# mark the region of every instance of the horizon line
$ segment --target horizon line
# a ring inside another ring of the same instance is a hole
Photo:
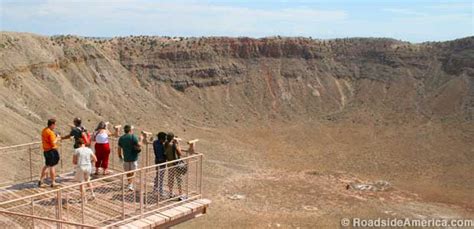
[[[42,34],[33,32],[21,31],[10,31],[0,30],[0,33],[19,33],[30,34],[38,36],[48,37],[67,36],[77,37],[89,39],[95,39],[93,38],[102,39],[127,38],[132,37],[151,37],[174,38],[237,38],[263,39],[274,38],[300,38],[314,40],[319,40],[326,41],[330,40],[347,39],[382,39],[393,40],[401,42],[413,44],[434,43],[439,43],[448,42],[465,39],[469,38],[474,37],[474,34],[467,36],[444,40],[426,40],[419,42],[410,41],[397,38],[393,37],[359,36],[354,36],[327,38],[321,38],[310,36],[296,36],[278,35],[274,35],[259,37],[245,35],[237,36],[218,35],[202,36],[194,36],[162,35],[136,34],[109,36],[96,36],[73,34],[55,34],[51,35],[47,34]]]

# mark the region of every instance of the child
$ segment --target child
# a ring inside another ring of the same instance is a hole
[[[78,182],[82,182],[87,181],[92,194],[92,197],[95,198],[95,194],[93,191],[93,187],[91,182],[90,184],[90,175],[92,171],[92,163],[97,161],[96,157],[91,149],[85,146],[83,139],[80,138],[76,140],[76,144],[78,148],[74,150],[73,159],[73,164],[76,165],[76,177],[75,177]],[[81,185],[80,189],[83,196],[84,194],[84,185]]]

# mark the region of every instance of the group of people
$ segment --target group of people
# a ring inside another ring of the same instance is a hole
[[[157,164],[153,191],[159,193],[162,198],[173,198],[178,197],[181,201],[187,197],[182,195],[182,177],[187,171],[187,166],[180,161],[175,161],[181,158],[183,154],[178,140],[173,133],[158,132],[156,140],[153,141],[153,149],[155,157],[155,164]],[[128,173],[127,172],[128,182],[127,190],[134,191],[133,181],[134,177],[134,172],[132,172],[138,168],[138,160],[143,142],[143,134],[138,137],[133,133],[133,127],[129,125],[124,125],[124,135],[121,136],[118,141],[118,157],[123,161],[124,171],[133,171]],[[166,194],[163,188],[163,183],[166,169],[168,172],[168,191]],[[173,195],[173,191],[175,180],[178,187],[179,196]],[[192,149],[193,145],[189,147]]]
[[[155,156],[155,164],[160,165],[156,167],[157,173],[155,177],[154,184],[154,191],[159,192],[160,196],[172,198],[176,196],[173,195],[173,188],[176,179],[179,195],[180,200],[187,198],[182,195],[182,175],[186,173],[187,169],[186,165],[179,162],[171,162],[176,160],[180,158],[183,154],[180,148],[178,140],[175,137],[173,133],[168,133],[160,132],[157,135],[157,139],[153,143],[153,148]],[[165,170],[166,166],[170,167],[168,170],[168,187],[169,193],[164,193],[163,186],[163,182],[165,174]],[[163,163],[170,162],[168,165]],[[190,147],[194,146],[191,143]]]
[[[82,122],[80,118],[75,118],[73,121],[74,125],[68,135],[62,137],[55,132],[56,126],[56,119],[48,119],[47,127],[42,130],[42,144],[44,152],[45,164],[42,169],[38,184],[41,188],[48,169],[51,179],[51,187],[56,186],[55,177],[55,166],[59,163],[60,157],[58,150],[58,141],[71,138],[74,138],[74,145],[73,164],[76,165],[76,178],[82,181],[87,180],[92,170],[92,162],[95,162],[95,173],[97,176],[101,167],[104,175],[108,174],[107,170],[109,157],[110,153],[109,136],[113,135],[118,136],[118,130],[117,128],[114,135],[107,128],[108,123],[100,122],[91,137],[87,130],[82,126]],[[95,141],[95,153],[89,148],[91,141]],[[85,176],[78,170],[89,173],[89,175]]]
[[[56,186],[55,176],[56,178],[55,167],[60,159],[60,155],[58,151],[58,141],[65,139],[74,138],[74,144],[73,163],[75,166],[75,177],[78,182],[90,181],[90,176],[92,172],[92,165],[95,164],[95,175],[98,175],[101,168],[103,176],[109,174],[108,169],[110,151],[109,137],[113,136],[118,137],[120,125],[115,127],[114,133],[108,131],[108,122],[100,122],[92,135],[82,126],[82,122],[80,118],[74,118],[74,123],[69,134],[61,137],[60,135],[55,133],[56,125],[56,119],[48,119],[47,127],[42,130],[42,144],[44,152],[45,164],[41,171],[40,178],[37,186],[42,187],[48,169],[51,180],[51,188]],[[159,132],[156,139],[153,144],[155,159],[155,164],[163,164],[156,167],[157,172],[154,182],[154,191],[159,192],[160,196],[165,196],[170,198],[177,197],[173,195],[173,187],[176,179],[180,199],[186,198],[182,194],[182,176],[188,168],[178,162],[167,162],[179,159],[182,155],[178,140],[175,137],[173,133],[169,133]],[[123,163],[123,167],[125,171],[132,171],[127,174],[128,185],[126,189],[133,191],[134,170],[138,169],[138,161],[144,137],[142,134],[138,137],[134,133],[133,126],[129,125],[125,125],[123,129],[124,133],[118,140],[117,154]],[[165,193],[163,189],[163,180],[168,166],[168,186],[169,192]],[[92,183],[88,182],[88,185],[93,197],[95,197],[93,190]],[[90,147],[94,141],[95,154]],[[81,192],[84,192],[84,186],[81,186]]]

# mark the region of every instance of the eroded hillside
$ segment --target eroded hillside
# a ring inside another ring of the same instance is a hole
[[[195,227],[282,227],[306,228],[338,226],[341,217],[348,216],[472,218],[474,211],[473,185],[474,141],[474,38],[470,37],[448,42],[413,44],[390,39],[358,39],[317,40],[302,38],[192,38],[134,37],[99,39],[68,36],[47,37],[30,34],[2,32],[0,39],[0,127],[0,145],[28,142],[39,137],[39,132],[48,117],[56,117],[59,121],[59,130],[65,132],[73,117],[82,117],[91,130],[99,120],[108,120],[114,123],[131,123],[143,129],[155,132],[161,130],[172,131],[185,138],[200,138],[199,149],[206,155],[204,177],[206,195],[213,200],[211,214],[184,226]],[[385,180],[393,185],[388,192],[354,192],[345,188],[350,182]],[[235,194],[245,195],[246,199],[239,201],[228,199]]]
[[[155,124],[159,126],[169,125],[171,121],[177,121],[180,126],[193,125],[215,126],[220,125],[249,124],[272,119],[287,120],[310,119],[330,115],[363,111],[383,119],[398,118],[456,118],[462,121],[473,119],[473,66],[474,38],[468,38],[442,43],[411,44],[389,39],[359,39],[315,40],[300,38],[187,38],[133,37],[106,39],[87,39],[69,36],[45,37],[29,34],[3,32],[0,39],[2,60],[0,68],[1,82],[2,125],[8,129],[2,133],[2,144],[32,138],[30,127],[38,130],[47,117],[56,116],[62,121],[68,121],[74,116],[86,116],[89,120],[108,119],[115,121],[124,120],[141,125]],[[20,134],[21,138],[12,138],[4,134],[12,131]],[[159,120],[150,121],[151,116],[160,116]],[[6,125],[13,122],[18,124],[14,126]]]

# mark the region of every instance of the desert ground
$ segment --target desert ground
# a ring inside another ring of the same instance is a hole
[[[86,127],[93,128],[100,119],[117,124],[133,123],[140,131],[171,131],[185,139],[199,138],[198,151],[204,154],[204,196],[213,201],[207,215],[180,225],[175,228],[339,228],[341,218],[381,218],[447,219],[474,219],[474,112],[474,39],[470,37],[448,42],[414,44],[390,39],[354,39],[320,40],[301,38],[177,38],[140,36],[102,39],[68,36],[46,37],[33,34],[2,32],[0,42],[0,97],[1,125],[0,142],[2,146],[36,141],[48,118],[57,117],[60,132],[65,133],[73,117],[82,117]],[[4,172],[16,170],[12,163],[3,163]],[[373,189],[360,191],[361,185],[369,185]]]

